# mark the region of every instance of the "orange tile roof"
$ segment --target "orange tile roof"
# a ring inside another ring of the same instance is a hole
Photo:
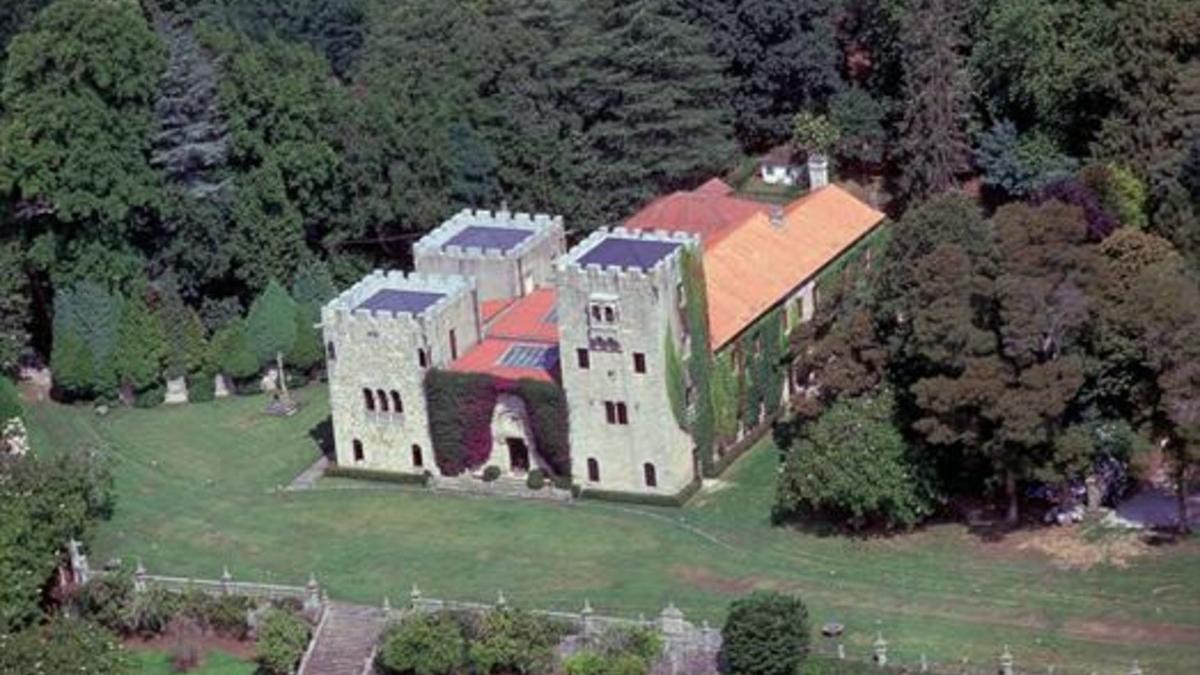
[[[499,298],[501,299],[486,300],[482,302],[480,308],[481,318],[484,323],[488,322],[517,300],[513,298]]]
[[[486,330],[487,337],[491,337],[530,341],[557,343],[558,337],[558,326],[556,318],[556,290],[552,287],[544,287],[514,301],[497,315]]]
[[[511,380],[530,379],[548,382],[557,382],[559,377],[558,347],[544,344],[496,338],[486,338],[450,365],[450,370],[457,372],[487,374],[492,376]],[[553,367],[517,367],[504,365],[502,361],[511,348],[525,345],[546,347],[554,352]]]
[[[717,238],[757,213],[767,213],[771,205],[730,196],[720,190],[730,187],[717,179],[713,179],[694,191],[679,191],[656,199],[629,218],[624,225],[628,228],[642,230],[662,230],[694,233],[701,236],[705,247],[710,246]]]
[[[781,301],[883,220],[884,215],[836,185],[829,185],[800,198],[783,208],[783,226],[773,226],[767,213],[756,213],[705,247],[704,257],[711,343],[714,350],[720,349],[768,310]]]
[[[559,374],[557,362],[551,367],[515,367],[501,364],[503,357],[514,346],[524,345],[552,347],[557,355],[558,327],[556,313],[556,291],[552,288],[540,288],[522,298],[494,302],[504,304],[484,308],[485,315],[491,309],[490,322],[485,331],[485,338],[465,354],[451,364],[450,369],[459,372],[484,373],[507,379],[531,378],[546,381],[557,381]]]

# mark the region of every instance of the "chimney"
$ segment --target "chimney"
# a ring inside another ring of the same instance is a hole
[[[808,158],[809,184],[810,190],[816,190],[829,184],[828,171],[828,159],[826,155],[817,153],[810,153]]]
[[[783,208],[779,205],[775,205],[771,207],[770,216],[770,223],[773,228],[782,228],[784,223],[783,216]]]

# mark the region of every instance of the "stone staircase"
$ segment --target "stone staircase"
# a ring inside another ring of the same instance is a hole
[[[332,603],[327,607],[325,616],[318,628],[311,651],[301,665],[298,675],[358,675],[372,672],[370,661],[378,639],[386,623],[386,615],[384,609],[336,603]]]

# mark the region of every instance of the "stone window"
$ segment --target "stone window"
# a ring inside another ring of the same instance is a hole
[[[593,304],[590,308],[592,318],[597,322],[601,320],[601,313],[602,311],[600,305]]]
[[[624,402],[609,401],[605,401],[605,414],[607,423],[624,425],[628,425],[628,418],[627,407]]]
[[[646,463],[643,465],[644,481],[646,486],[652,488],[657,487],[656,467],[651,463]]]
[[[451,329],[449,332],[449,337],[451,356],[452,361],[458,359],[458,352],[456,336],[455,330]]]
[[[375,411],[375,406],[374,395],[371,389],[367,388],[362,389],[366,411]]]
[[[332,341],[328,341],[326,346],[327,350],[327,359],[331,361],[336,360],[336,355],[335,346]]]
[[[355,462],[361,462],[365,460],[365,455],[363,445],[360,439],[354,439],[352,444],[353,448],[353,458]]]
[[[423,455],[421,446],[418,444],[413,444],[411,447],[412,462],[413,466],[419,468],[423,467]]]
[[[419,367],[423,369],[428,367],[428,358],[426,350],[423,348],[418,348],[418,359]]]
[[[591,482],[600,482],[600,469],[598,461],[594,458],[588,458],[587,463],[587,468],[588,480]]]
[[[389,408],[387,395],[385,391],[380,388],[377,392],[377,396],[378,404],[380,411],[384,412],[388,412]]]
[[[635,373],[644,374],[646,371],[645,353],[635,352],[633,354],[633,364]]]
[[[604,306],[604,322],[611,323],[615,322],[615,309],[611,306]]]
[[[577,357],[578,365],[581,370],[586,370],[590,368],[590,354],[588,349],[584,348],[580,348],[576,350],[577,352]]]
[[[397,413],[404,413],[401,396],[397,390],[391,390],[390,392],[392,403],[392,410]]]

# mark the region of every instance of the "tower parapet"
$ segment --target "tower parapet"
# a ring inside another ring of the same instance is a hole
[[[466,275],[477,279],[480,302],[520,297],[551,281],[554,260],[565,251],[565,232],[562,217],[543,214],[511,213],[506,208],[497,211],[464,209],[413,244],[413,254],[417,271],[423,272]]]

